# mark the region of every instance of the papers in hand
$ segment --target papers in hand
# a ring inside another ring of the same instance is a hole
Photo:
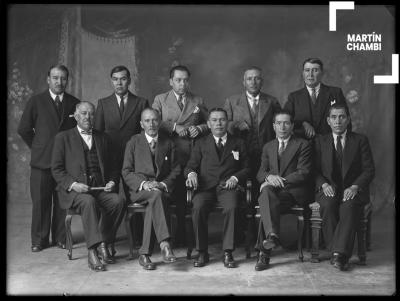
[[[89,190],[103,190],[107,187],[89,187]]]

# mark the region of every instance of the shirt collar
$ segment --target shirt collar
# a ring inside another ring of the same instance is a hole
[[[220,138],[222,138],[222,144],[225,145],[227,140],[227,132],[224,136],[220,137],[217,137],[213,135],[213,137],[216,143],[217,144]]]
[[[80,135],[82,136],[81,130],[82,131],[87,131],[79,127],[79,125],[77,125],[77,128]],[[92,131],[92,127],[91,129],[88,130],[91,131]]]
[[[289,137],[285,139],[279,138],[277,138],[279,143],[282,141],[284,142],[284,145],[288,145],[287,144],[290,139],[292,135],[289,136]]]
[[[158,140],[158,135],[155,137],[153,137],[149,136],[145,131],[145,136],[148,143],[149,143],[154,139],[156,143]]]
[[[342,138],[342,143],[346,138],[347,132],[347,128],[344,132],[344,133],[341,134]],[[335,144],[337,140],[337,137],[338,135],[332,132],[333,137]]]
[[[320,90],[321,84],[320,82],[315,88],[314,86],[315,90],[315,93],[318,94]],[[309,87],[306,85],[306,87],[310,95],[311,95],[312,91],[313,88]]]
[[[251,95],[248,91],[246,91],[246,95],[248,99],[252,100],[256,99],[254,100],[259,101],[260,95],[260,93],[255,96],[255,97]]]
[[[55,100],[55,99],[57,95],[55,94],[49,89],[50,94],[53,100]],[[59,95],[58,95],[61,102],[62,102],[64,94],[64,92],[62,93]]]
[[[116,94],[115,94],[117,98],[118,102],[119,102],[121,98],[124,100],[125,103],[125,99],[126,100],[128,96],[128,91],[126,94],[121,97],[120,95]]]
[[[179,99],[179,95],[173,90],[172,90],[177,100]],[[185,101],[186,98],[186,94],[183,94],[182,96],[182,100]]]

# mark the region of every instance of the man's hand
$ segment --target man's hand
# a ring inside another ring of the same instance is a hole
[[[191,125],[188,129],[190,137],[190,138],[194,138],[198,136],[200,133],[200,132],[197,126],[192,125],[192,127]]]
[[[287,180],[285,178],[281,177],[278,175],[268,175],[268,177],[266,179],[271,185],[275,187],[279,187],[284,188],[285,184],[283,183]]]
[[[235,189],[238,183],[237,179],[235,177],[231,176],[225,183],[225,184],[224,188],[228,190]]]
[[[85,184],[81,183],[74,183],[71,188],[71,190],[72,190],[79,193],[85,193],[89,191],[89,186]]]
[[[307,138],[311,138],[315,136],[315,131],[312,125],[311,126],[308,122],[304,121],[302,124],[305,131],[306,136]]]
[[[111,192],[115,186],[115,183],[113,181],[109,181],[106,185],[104,191],[107,192]]]
[[[158,182],[154,181],[146,181],[143,185],[143,187],[142,185],[143,190],[149,191],[153,190],[158,187]]]
[[[250,130],[250,128],[246,122],[244,121],[241,122],[235,126],[241,131],[248,130]]]
[[[193,173],[191,173],[188,175],[188,179],[186,181],[186,186],[193,188],[195,190],[197,190],[198,186],[197,174]]]
[[[187,128],[184,126],[180,125],[176,125],[175,130],[176,133],[181,137],[186,137],[188,134]]]
[[[348,200],[352,199],[357,195],[358,191],[358,186],[356,185],[352,185],[352,186],[344,190],[343,198],[343,202],[347,201]]]
[[[323,191],[325,196],[332,197],[336,196],[335,195],[335,191],[333,187],[327,183],[324,183],[322,186]]]

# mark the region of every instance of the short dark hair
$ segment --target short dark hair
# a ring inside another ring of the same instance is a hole
[[[48,70],[47,76],[48,75],[49,77],[52,69],[57,69],[61,70],[65,72],[67,76],[67,80],[69,76],[69,71],[67,67],[65,65],[59,64],[55,64],[57,65],[52,65]]]
[[[323,68],[323,64],[322,61],[318,58],[307,58],[303,63],[303,70],[306,63],[317,64],[320,66],[322,72]]]
[[[160,115],[159,111],[151,107],[146,107],[148,108],[143,109],[141,113],[141,118],[142,120],[142,116],[145,111],[149,111],[153,112],[157,115],[158,119],[160,119]]]
[[[130,79],[130,73],[127,67],[126,67],[122,65],[118,65],[120,66],[116,66],[113,68],[112,69],[110,73],[110,77],[112,77],[113,74],[118,72],[125,71],[126,71],[128,79],[129,77]]]
[[[171,68],[169,73],[170,79],[172,79],[176,70],[181,71],[183,71],[187,73],[189,78],[191,75],[189,70],[186,66],[182,65],[178,65],[176,66],[175,66]]]
[[[293,114],[289,111],[285,109],[281,109],[279,110],[278,110],[274,113],[273,118],[273,122],[275,122],[275,119],[277,115],[289,115],[290,117],[290,122],[293,123]]]
[[[218,107],[215,107],[209,110],[208,119],[210,118],[212,112],[223,112],[228,120],[228,115],[226,110],[222,108]]]
[[[346,104],[342,103],[337,103],[333,104],[333,105],[329,107],[328,116],[329,117],[331,113],[332,110],[335,109],[344,109],[345,113],[346,113],[347,117],[350,117],[350,113],[348,108]]]

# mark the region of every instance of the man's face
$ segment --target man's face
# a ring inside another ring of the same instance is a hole
[[[275,122],[273,123],[273,127],[277,138],[285,139],[289,137],[292,132],[294,124],[290,121],[290,116],[286,114],[279,114],[275,116]]]
[[[122,71],[113,73],[111,78],[111,82],[113,86],[114,90],[117,95],[121,96],[125,95],[128,91],[129,86],[131,82],[131,80],[128,76],[126,71],[124,70]]]
[[[82,103],[75,112],[74,115],[75,118],[79,127],[87,131],[91,129],[92,127],[94,116],[94,106],[86,103]]]
[[[158,116],[155,112],[150,110],[145,110],[142,114],[140,123],[146,134],[152,137],[153,137],[157,136],[159,127],[159,120]]]
[[[244,75],[244,79],[243,83],[245,88],[250,94],[254,96],[258,95],[261,89],[263,83],[263,79],[261,75],[261,71],[252,69],[251,70],[247,70]]]
[[[181,95],[185,94],[189,86],[189,76],[187,72],[186,71],[176,70],[175,69],[173,78],[170,79],[170,85],[175,92],[176,93],[179,95]]]
[[[303,71],[303,78],[306,85],[311,88],[316,86],[320,83],[322,78],[323,72],[320,65],[315,63],[311,63],[307,62],[304,66]]]
[[[221,137],[225,135],[227,131],[227,120],[226,116],[224,112],[215,111],[211,112],[211,113],[207,122],[208,127],[210,128],[213,135],[217,137]]]
[[[337,108],[339,109],[332,109],[328,117],[327,116],[327,121],[331,128],[333,133],[340,135],[344,133],[350,121],[350,120],[347,115],[345,109],[341,108]]]
[[[65,90],[67,85],[68,79],[67,74],[66,72],[62,70],[57,68],[53,68],[52,70],[51,68],[50,74],[47,78],[47,82],[50,90],[55,94],[58,95],[62,94]]]

